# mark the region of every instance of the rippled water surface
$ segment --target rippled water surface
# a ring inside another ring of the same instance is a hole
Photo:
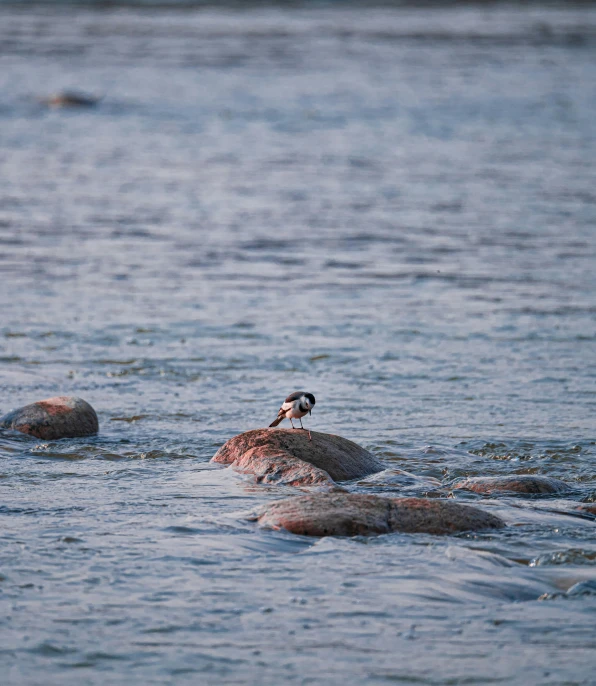
[[[596,545],[594,519],[570,515],[579,501],[596,501],[596,10],[457,6],[447,9],[330,7],[161,9],[12,6],[0,6],[0,412],[55,394],[80,394],[99,411],[99,436],[47,443],[9,431],[0,432],[0,661],[3,684],[247,683],[596,684]],[[318,403],[308,425],[358,441],[384,460],[387,470],[348,488],[391,495],[446,495],[454,478],[466,475],[543,474],[565,479],[574,489],[568,498],[485,497],[457,492],[454,496],[499,514],[511,525],[502,532],[446,538],[408,535],[317,540],[257,529],[242,514],[293,489],[260,486],[208,461],[231,435],[270,423],[285,395],[299,387],[314,392]],[[93,109],[50,109],[37,99],[69,88],[103,97]]]

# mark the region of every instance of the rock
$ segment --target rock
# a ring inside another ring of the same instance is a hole
[[[549,477],[530,475],[510,475],[512,476],[484,477],[469,477],[453,484],[452,488],[470,490],[482,494],[488,494],[504,492],[512,492],[526,494],[554,494],[567,492],[573,489],[563,481]]]
[[[270,449],[266,446],[259,446],[249,450],[234,461],[233,466],[236,471],[255,475],[256,483],[275,483],[279,485],[333,487],[335,483],[328,473],[302,460],[283,452],[269,453]]]
[[[383,534],[392,532],[442,534],[450,534],[474,530],[502,528],[506,524],[499,518],[474,507],[449,500],[414,498],[386,498],[374,495],[347,493],[319,493],[272,502],[262,508],[252,519],[257,520],[260,525],[276,529],[282,528],[296,534],[312,536],[347,536]]]
[[[360,478],[384,469],[383,464],[362,447],[342,437],[311,431],[312,440],[309,440],[308,431],[288,429],[271,429],[267,428],[249,431],[234,437],[224,444],[212,459],[212,462],[232,465],[237,471],[254,474],[258,482],[300,486],[314,486],[333,487],[336,481],[342,481]]]
[[[596,503],[583,503],[585,504],[578,505],[575,509],[582,512],[592,515],[596,515]]]
[[[13,429],[42,439],[53,440],[62,438],[86,436],[96,434],[98,430],[98,420],[94,409],[85,401],[77,397],[59,396],[36,402],[13,411],[0,418],[0,428]]]
[[[63,91],[44,98],[40,98],[40,102],[43,104],[53,108],[90,108],[96,106],[100,100],[100,98],[71,91]]]

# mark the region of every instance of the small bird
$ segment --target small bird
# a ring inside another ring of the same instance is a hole
[[[290,420],[293,429],[298,428],[293,425],[292,419],[296,418],[300,420],[301,428],[304,429],[301,418],[307,414],[311,414],[312,409],[316,402],[313,394],[301,391],[297,391],[289,395],[284,402],[279,410],[277,417],[270,427],[275,427],[281,423],[286,418]]]

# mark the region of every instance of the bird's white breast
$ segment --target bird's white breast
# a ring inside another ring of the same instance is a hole
[[[284,409],[286,414],[286,418],[299,418],[304,417],[307,413],[307,411],[300,411],[300,398],[292,402],[286,402],[282,405],[282,409]]]

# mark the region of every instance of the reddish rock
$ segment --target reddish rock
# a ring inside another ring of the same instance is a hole
[[[530,475],[509,475],[511,476],[485,477],[470,477],[455,483],[452,488],[470,490],[482,494],[488,494],[504,492],[512,492],[526,494],[556,494],[571,491],[571,487],[563,481],[549,477]]]
[[[596,503],[584,503],[580,505],[579,505],[575,508],[576,510],[596,516]]]
[[[85,401],[76,397],[59,396],[40,401],[12,411],[0,418],[0,428],[16,430],[46,440],[52,440],[69,437],[78,437],[96,434],[98,430],[98,420],[94,409]]]
[[[249,450],[234,461],[233,466],[236,471],[255,475],[256,483],[275,483],[279,485],[333,487],[335,482],[331,478],[327,472],[312,465],[287,453],[270,453],[268,446],[259,446]]]
[[[100,98],[72,91],[61,92],[56,93],[48,97],[40,98],[38,102],[53,108],[88,108],[95,107],[99,102]]]
[[[212,459],[213,463],[230,464],[239,472],[254,474],[258,482],[300,486],[316,486],[333,487],[336,481],[342,481],[360,478],[384,469],[383,464],[362,447],[342,437],[311,431],[312,441],[307,431],[288,429],[266,429],[253,430],[236,436],[223,445]]]
[[[276,529],[282,528],[296,534],[312,536],[346,536],[383,534],[393,532],[439,534],[452,534],[466,531],[501,528],[506,525],[500,518],[474,507],[449,500],[414,498],[386,498],[374,495],[347,493],[319,493],[272,502],[263,508],[251,519],[258,521],[260,525]]]

